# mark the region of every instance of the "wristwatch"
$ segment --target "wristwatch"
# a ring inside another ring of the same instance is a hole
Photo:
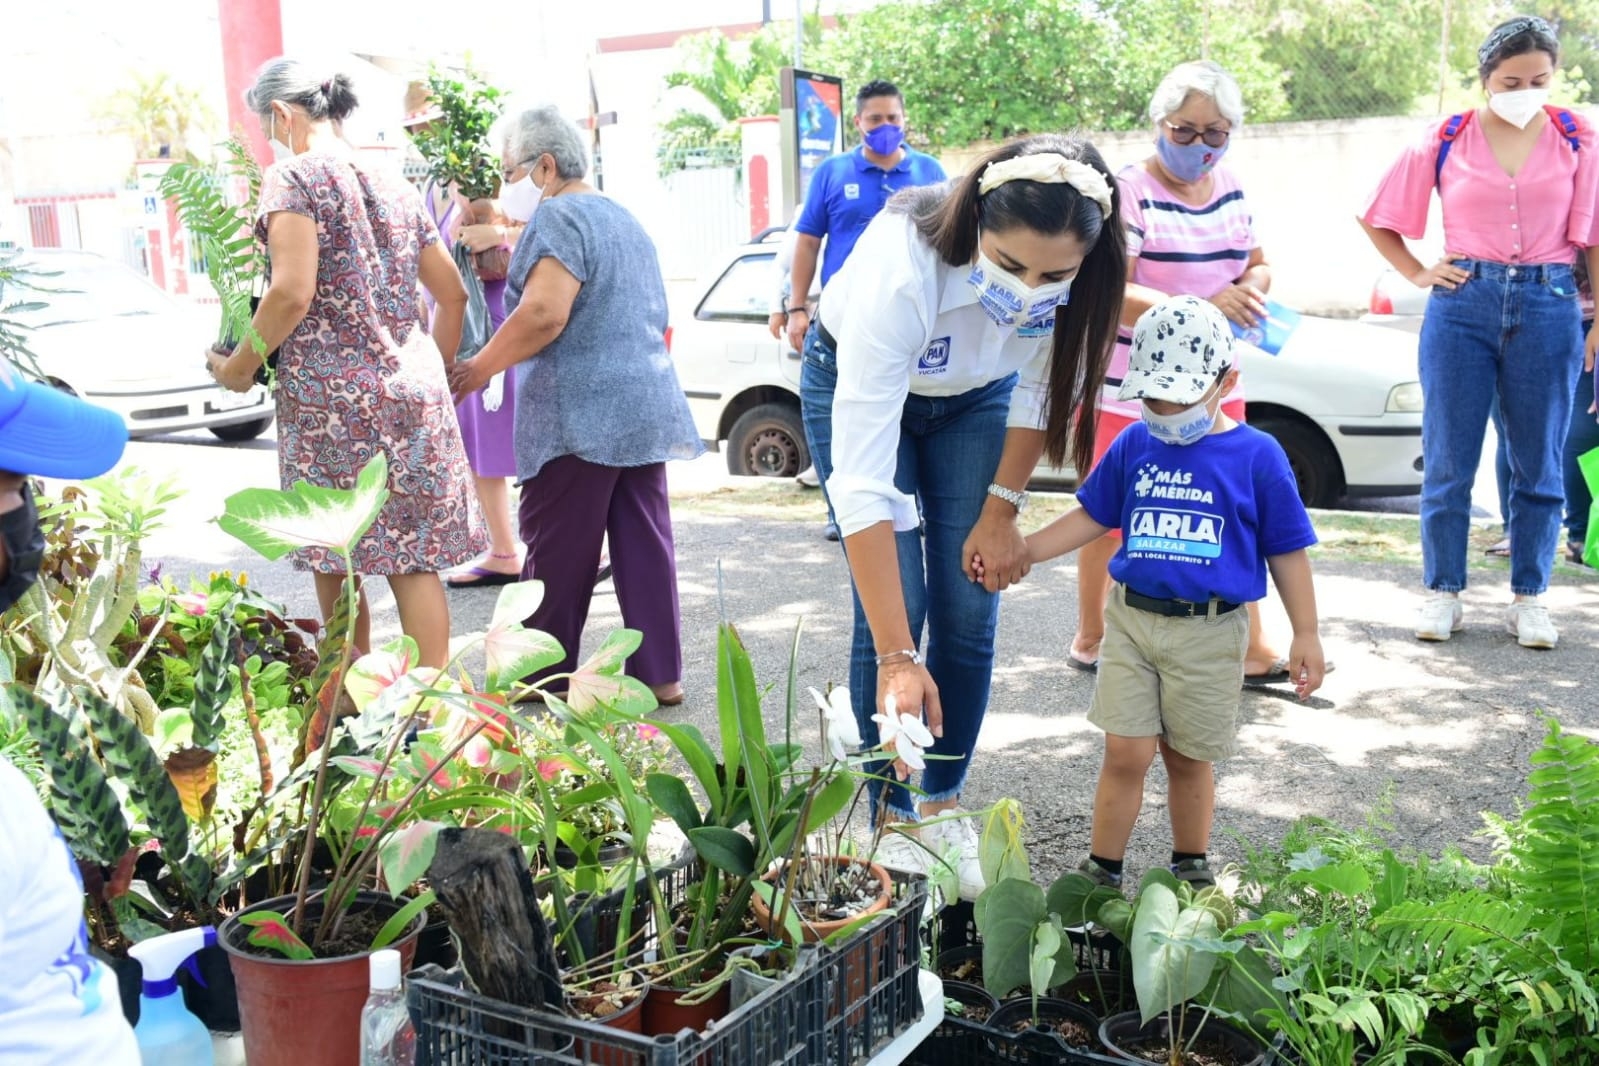
[[[988,494],[1000,498],[1013,505],[1018,515],[1024,512],[1030,499],[1030,494],[1024,490],[1014,490],[996,483],[991,483],[987,490]]]

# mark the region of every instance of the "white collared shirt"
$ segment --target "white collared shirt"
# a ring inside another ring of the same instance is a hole
[[[994,325],[978,304],[976,291],[969,283],[970,265],[953,267],[941,261],[905,213],[891,209],[878,215],[865,230],[848,259],[823,292],[818,318],[837,343],[837,387],[833,403],[832,474],[826,485],[841,533],[847,536],[882,521],[892,521],[897,532],[917,527],[919,519],[915,500],[894,487],[902,411],[908,393],[931,397],[959,395],[1021,371],[1007,419],[1007,427],[1044,429],[1052,337],[1025,337]]]

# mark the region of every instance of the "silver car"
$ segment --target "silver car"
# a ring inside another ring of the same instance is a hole
[[[31,279],[48,292],[19,289],[0,293],[0,306],[20,301],[39,302],[45,306],[10,316],[28,328],[23,337],[47,379],[55,386],[120,413],[134,438],[202,427],[224,441],[246,441],[261,435],[275,418],[271,397],[261,385],[240,394],[219,387],[204,366],[204,350],[215,338],[218,308],[183,305],[127,265],[88,252],[37,248],[22,255],[17,265],[44,276]]]

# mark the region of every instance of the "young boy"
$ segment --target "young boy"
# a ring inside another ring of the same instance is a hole
[[[1197,887],[1215,883],[1206,858],[1214,807],[1213,761],[1233,755],[1248,633],[1247,603],[1264,598],[1269,567],[1294,630],[1288,665],[1300,700],[1321,686],[1325,669],[1307,547],[1317,541],[1282,448],[1269,436],[1220,413],[1221,401],[1238,383],[1229,324],[1214,304],[1182,295],[1153,306],[1137,320],[1120,400],[1143,399],[1142,422],[1123,431],[1077,492],[1080,507],[1026,538],[1035,563],[1066,554],[1119,527],[1123,543],[1110,565],[1111,587],[1096,690],[1088,720],[1105,730],[1105,755],[1095,798],[1091,851],[1079,870],[1100,883],[1119,886],[1125,850],[1142,803],[1145,775],[1158,749],[1167,768],[1173,841],[1172,872]]]

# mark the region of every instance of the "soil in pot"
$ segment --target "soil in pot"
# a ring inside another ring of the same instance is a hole
[[[1136,1007],[1136,996],[1130,986],[1128,977],[1119,970],[1080,970],[1059,987],[1051,990],[1052,997],[1083,1005],[1100,1020]]]
[[[618,1031],[639,1034],[643,1032],[643,1005],[650,986],[643,983],[624,984],[606,980],[586,987],[568,997],[568,1011],[574,1016]],[[635,1053],[583,1040],[578,1048],[583,1061],[598,1066],[628,1066],[638,1059]],[[633,975],[623,974],[624,981]]]
[[[1184,1051],[1180,1059],[1182,1066],[1260,1066],[1266,1061],[1267,1049],[1249,1035],[1233,1028],[1195,1008],[1189,1008],[1184,1019]],[[1171,1040],[1170,1018],[1164,1014],[1143,1025],[1136,1010],[1106,1018],[1098,1031],[1101,1042],[1114,1058],[1137,1063],[1168,1063]]]
[[[1066,1001],[1040,996],[1035,1009],[1030,995],[1004,1001],[988,1020],[988,1027],[1002,1031],[1019,1032],[1034,1029],[1057,1036],[1072,1049],[1095,1049],[1098,1044],[1098,1021],[1087,1009]]]
[[[334,946],[325,944],[322,951],[344,950],[345,957],[287,960],[246,943],[249,930],[235,914],[218,931],[218,942],[229,954],[237,989],[246,1058],[252,1066],[346,1066],[358,1060],[360,1015],[369,991],[369,948],[376,931],[405,903],[378,893],[361,893]],[[403,968],[409,970],[425,917],[419,913],[404,935],[390,945],[401,952]],[[293,907],[293,896],[265,901],[255,909],[284,913]],[[307,904],[307,927],[314,929],[323,909],[319,901]]]
[[[946,978],[943,982],[943,993],[946,1000],[952,1000],[959,1004],[959,1012],[950,1011],[946,1003],[946,1015],[977,1025],[987,1025],[991,1016],[999,1007],[999,1001],[979,985]]]
[[[983,981],[982,966],[982,946],[965,946],[946,950],[939,955],[935,963],[935,970],[940,978],[946,981],[956,981],[981,986]]]
[[[893,882],[886,869],[877,864],[846,857],[812,857],[802,861],[801,868],[795,872],[793,909],[798,914],[805,943],[816,943],[864,916],[885,910],[893,894]],[[759,894],[750,898],[750,908],[758,927],[772,936],[785,937],[783,930],[774,930],[774,916]],[[786,870],[777,870],[766,875],[765,880],[787,885]]]

